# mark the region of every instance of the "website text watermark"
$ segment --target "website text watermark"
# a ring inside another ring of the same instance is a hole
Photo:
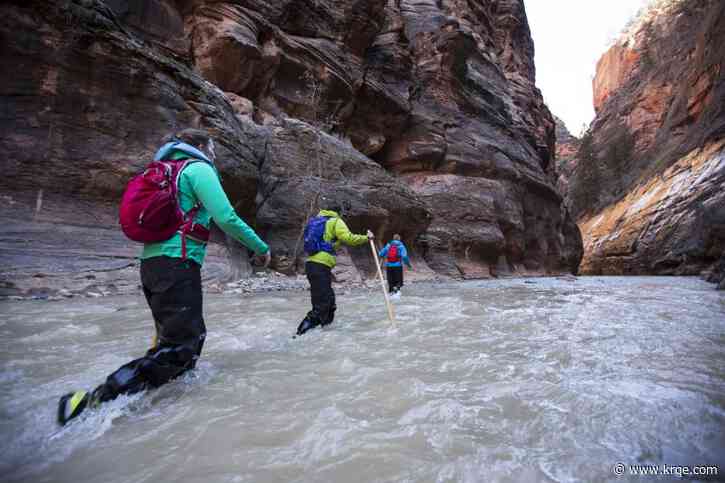
[[[679,477],[690,476],[721,476],[719,467],[715,465],[694,465],[690,466],[662,464],[654,465],[630,465],[619,462],[612,466],[612,472],[617,476],[675,476]]]

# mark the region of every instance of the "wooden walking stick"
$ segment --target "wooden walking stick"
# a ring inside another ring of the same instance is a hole
[[[387,308],[388,314],[390,320],[392,325],[395,326],[395,319],[393,310],[392,305],[389,299],[384,280],[382,272],[378,258],[378,254],[374,243],[372,239],[369,239],[373,257],[374,258],[380,280]]]

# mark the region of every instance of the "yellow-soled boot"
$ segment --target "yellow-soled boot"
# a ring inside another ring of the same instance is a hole
[[[90,399],[90,396],[87,391],[77,391],[75,392],[66,394],[60,398],[58,408],[58,423],[62,426],[72,419],[73,419],[80,415],[87,407]]]

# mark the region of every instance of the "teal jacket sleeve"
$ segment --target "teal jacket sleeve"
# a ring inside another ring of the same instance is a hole
[[[184,169],[190,175],[189,179],[196,196],[204,207],[209,213],[212,219],[218,227],[230,236],[239,241],[257,254],[263,254],[269,252],[269,247],[236,213],[222,187],[215,170],[208,163],[197,162]]]

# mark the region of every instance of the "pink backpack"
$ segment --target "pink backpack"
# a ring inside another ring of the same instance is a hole
[[[119,213],[120,224],[125,235],[133,241],[144,243],[154,243],[169,239],[178,231],[182,236],[182,257],[186,259],[186,240],[187,236],[202,242],[207,242],[209,238],[209,230],[202,225],[194,223],[193,219],[201,205],[197,205],[185,213],[180,208],[178,196],[178,178],[183,169],[191,163],[200,161],[193,159],[184,159],[180,160],[163,160],[151,162],[143,172],[130,180],[122,197]]]

